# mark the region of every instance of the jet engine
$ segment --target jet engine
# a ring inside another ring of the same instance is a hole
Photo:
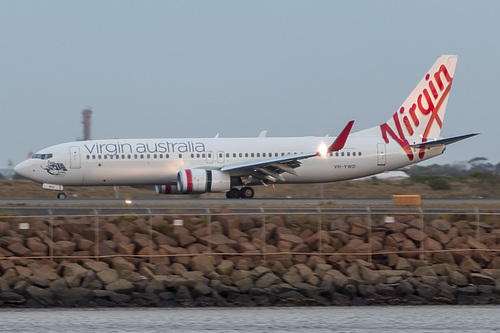
[[[177,190],[182,193],[194,193],[217,192],[225,192],[231,190],[231,178],[229,174],[217,170],[195,169],[188,169],[177,172]]]
[[[157,195],[158,194],[180,194],[182,193],[178,191],[176,186],[174,185],[156,185],[155,187]]]

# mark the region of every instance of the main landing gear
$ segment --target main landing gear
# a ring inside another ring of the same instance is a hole
[[[66,199],[66,193],[64,192],[60,192],[57,194],[57,198],[60,199]]]
[[[244,187],[240,189],[235,188],[231,188],[227,193],[226,191],[226,197],[230,199],[241,198],[246,199],[250,199],[254,197],[254,192],[253,188],[249,187]]]

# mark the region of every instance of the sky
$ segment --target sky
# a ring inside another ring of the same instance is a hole
[[[16,164],[26,158],[27,154],[55,144],[83,138],[82,111],[86,106],[92,109],[92,139],[204,137],[252,137],[267,129],[269,136],[336,136],[349,120],[356,120],[353,131],[380,125],[389,119],[440,55],[457,54],[458,62],[441,135],[447,137],[470,133],[482,133],[477,137],[451,145],[444,154],[425,163],[441,165],[485,156],[493,163],[500,162],[499,127],[500,119],[500,1],[291,1],[134,1],[118,0],[52,1],[0,0],[0,168],[6,168],[9,160]]]

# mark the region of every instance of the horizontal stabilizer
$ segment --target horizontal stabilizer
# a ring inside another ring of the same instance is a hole
[[[472,133],[474,134],[470,134],[464,135],[448,138],[425,142],[420,143],[411,145],[412,148],[428,148],[439,145],[446,145],[454,143],[477,135],[480,133]]]

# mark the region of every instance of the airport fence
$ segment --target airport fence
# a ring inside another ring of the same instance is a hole
[[[489,262],[500,253],[500,211],[483,209],[445,210],[441,209],[425,210],[419,207],[399,209],[362,208],[350,209],[319,208],[268,208],[235,210],[213,209],[167,210],[144,208],[117,212],[95,209],[73,212],[60,212],[52,210],[39,210],[33,215],[18,215],[7,212],[0,216],[0,260],[36,259],[63,260],[93,259],[98,261],[116,257],[140,258],[151,263],[167,263],[176,262],[188,264],[190,258],[201,254],[224,257],[247,256],[265,260],[314,255],[326,258],[331,262],[355,258],[386,263],[391,255],[429,260],[438,262],[450,257],[480,255]]]

